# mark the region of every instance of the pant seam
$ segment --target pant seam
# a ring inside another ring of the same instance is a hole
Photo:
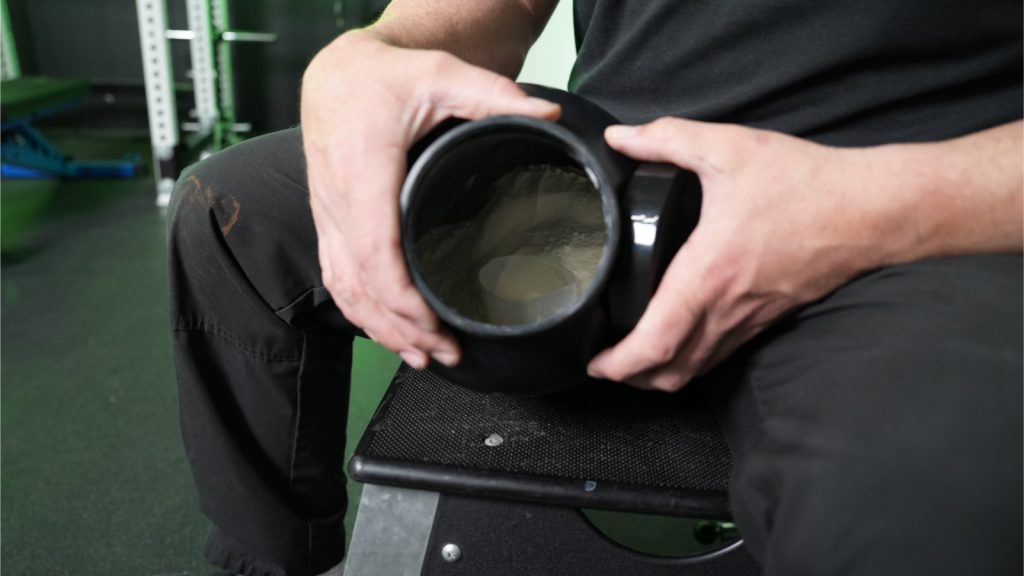
[[[305,366],[306,344],[307,338],[303,335],[302,353],[299,362],[300,366],[296,378],[296,413],[291,450],[291,454],[289,466],[289,487],[293,485],[296,458],[298,446],[298,438],[302,420],[302,393],[303,371]]]
[[[256,360],[272,362],[296,362],[301,361],[302,355],[276,353],[261,348],[249,346],[221,326],[205,318],[179,320],[171,330],[175,332],[199,332],[216,336],[227,341],[247,355]]]
[[[313,527],[311,522],[307,522],[307,554],[310,559],[314,558],[313,557]]]
[[[295,465],[298,451],[298,442],[303,415],[302,406],[303,387],[305,362],[307,351],[308,337],[303,333],[302,348],[299,364],[299,369],[296,378],[296,414],[292,441],[288,483],[290,488],[293,486],[294,480]],[[311,522],[306,521],[307,537],[307,558],[313,559],[313,527]]]

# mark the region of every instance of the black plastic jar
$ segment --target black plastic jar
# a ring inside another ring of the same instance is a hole
[[[640,165],[606,146],[603,130],[617,120],[593,103],[564,91],[525,85],[527,92],[560,104],[563,111],[558,123],[518,116],[499,116],[471,122],[450,121],[437,129],[410,153],[410,168],[400,196],[402,245],[410,275],[432,309],[456,336],[462,349],[462,362],[452,369],[432,362],[430,369],[451,380],[474,389],[522,394],[548,393],[572,387],[586,379],[585,366],[597,352],[619,339],[637,322],[669,260],[696,224],[700,202],[699,183],[694,175],[665,165]],[[475,217],[490,199],[480,191],[511,171],[526,166],[563,167],[586,174],[600,198],[605,230],[605,247],[592,280],[573,305],[555,315],[533,323],[508,325],[485,322],[465,315],[440,297],[417,257],[416,240],[439,226],[467,221]]]

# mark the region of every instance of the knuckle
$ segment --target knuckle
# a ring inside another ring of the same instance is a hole
[[[720,149],[718,153],[723,164],[733,167],[749,158],[763,147],[770,144],[771,136],[769,132],[750,128],[735,124],[721,125],[719,134],[721,145],[716,148]]]
[[[703,347],[702,348],[694,352],[689,362],[689,366],[697,367],[706,365],[711,360],[712,354],[712,349]],[[693,370],[687,370],[692,374]]]
[[[408,348],[404,339],[391,327],[384,325],[375,324],[371,329],[375,337],[375,341],[386,348],[395,352],[399,352]]]
[[[423,348],[426,340],[422,332],[418,330],[408,322],[400,321],[394,323],[395,325],[395,329],[405,342],[416,348]]]
[[[429,73],[423,76],[432,79],[444,76],[438,76],[448,71],[453,64],[457,61],[457,58],[449,53],[442,50],[427,50],[422,52],[422,59],[420,63],[421,70]]]
[[[398,240],[389,233],[385,232],[364,235],[358,238],[353,247],[352,255],[358,269],[364,273],[382,268],[394,268],[400,260],[400,248]]]
[[[770,144],[773,140],[772,133],[766,130],[754,129],[745,129],[746,139],[751,145],[762,146]],[[735,129],[739,130],[742,127],[736,126]]]
[[[376,258],[378,257],[375,253],[375,246],[376,242],[372,237],[364,236],[358,239],[352,247],[351,256],[356,268],[363,274],[372,267],[375,263]]]
[[[354,309],[360,304],[363,292],[358,285],[350,281],[345,281],[335,278],[329,280],[325,279],[325,285],[329,292],[338,300],[340,300],[339,305]]]
[[[673,135],[678,125],[678,121],[673,118],[666,117],[662,117],[646,125],[642,129],[643,135],[657,139],[665,139]]]
[[[434,337],[421,331],[410,331],[407,337],[403,332],[404,339],[411,346],[419,350],[425,351],[438,349],[442,347],[442,343],[440,338]]]
[[[491,80],[492,84],[491,87],[494,92],[501,93],[518,93],[519,90],[514,81],[509,78],[498,74],[494,74]]]
[[[720,262],[712,262],[703,271],[703,280],[695,290],[695,298],[700,302],[714,302],[722,300],[731,291],[737,277],[740,266],[732,264],[741,261],[741,257],[726,258],[724,254]],[[729,262],[731,265],[726,265],[721,262]]]
[[[401,266],[396,266],[389,269],[387,281],[381,287],[381,294],[391,299],[394,303],[394,308],[405,310],[410,302],[409,296],[413,286],[411,280]]]
[[[648,363],[653,366],[660,366],[671,362],[676,356],[678,352],[678,343],[668,339],[659,339],[651,342],[642,349],[641,356]]]

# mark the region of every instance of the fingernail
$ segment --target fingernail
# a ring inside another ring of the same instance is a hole
[[[587,365],[587,373],[589,377],[599,379],[603,379],[604,377],[602,373],[596,368],[592,365]]]
[[[634,137],[637,133],[637,128],[632,126],[620,125],[614,125],[608,127],[605,131],[606,138],[610,140],[625,140]]]
[[[454,367],[458,362],[458,357],[455,353],[448,351],[435,351],[431,356],[438,362],[449,367]]]

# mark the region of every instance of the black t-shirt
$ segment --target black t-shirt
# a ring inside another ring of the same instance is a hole
[[[1015,120],[1022,116],[1022,4],[1020,0],[759,0],[576,0],[574,20],[578,54],[569,89],[588,97],[625,122],[635,123],[669,115],[705,120],[731,122],[772,129],[838,145],[867,145],[887,142],[939,140]]]

